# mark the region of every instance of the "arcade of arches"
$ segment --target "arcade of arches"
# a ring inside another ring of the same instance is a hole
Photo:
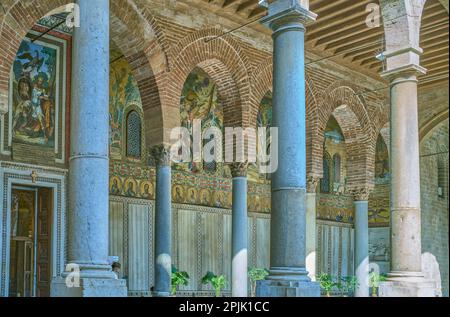
[[[169,296],[171,265],[190,274],[189,285],[180,287],[177,294],[188,296],[213,296],[214,290],[200,280],[209,271],[225,276],[228,282],[224,292],[228,296],[249,296],[251,288],[246,267],[269,269],[270,275],[257,286],[257,296],[319,296],[318,276],[325,273],[337,278],[357,277],[355,296],[370,296],[366,278],[373,269],[388,276],[379,288],[379,296],[449,296],[448,243],[448,1],[428,0],[300,1],[274,0],[260,6],[253,0],[176,1],[148,0],[77,0],[80,26],[67,25],[68,0],[1,0],[0,11],[0,296]],[[259,163],[170,163],[169,150],[171,128],[182,126],[192,131],[193,120],[200,120],[202,129],[234,127],[279,127],[279,169],[272,175],[259,174]],[[370,29],[366,24],[366,6],[372,2],[380,6],[383,23]],[[66,282],[72,262],[81,269],[81,287],[71,289]],[[122,264],[118,276],[111,272],[111,260]],[[383,62],[375,57],[384,51]],[[227,32],[253,20],[249,25]]]

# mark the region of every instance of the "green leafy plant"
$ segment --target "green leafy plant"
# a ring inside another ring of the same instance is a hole
[[[189,283],[189,277],[188,273],[183,271],[179,271],[175,266],[172,266],[171,283],[171,291],[172,295],[175,295],[179,286],[187,286]]]
[[[356,277],[354,276],[347,276],[349,277],[345,277],[341,278],[339,282],[340,286],[340,290],[344,297],[345,296],[346,296],[354,294],[356,288],[359,284]]]
[[[254,297],[256,296],[256,286],[258,281],[263,280],[269,275],[269,271],[267,269],[255,268],[249,268],[248,273],[251,283],[251,296]]]
[[[220,297],[222,289],[226,286],[227,281],[225,277],[225,276],[222,275],[218,276],[211,272],[208,272],[202,279],[202,284],[204,285],[209,284],[215,289],[215,293],[216,297]]]
[[[373,288],[372,289],[372,297],[377,297],[377,292],[381,282],[386,281],[386,276],[375,271],[372,271],[369,275],[369,287]]]
[[[334,281],[332,276],[328,274],[320,274],[317,279],[317,280],[320,284],[320,286],[325,292],[328,298],[329,297],[331,296],[331,292],[336,285],[337,285]]]

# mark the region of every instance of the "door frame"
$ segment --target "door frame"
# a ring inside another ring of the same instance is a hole
[[[8,297],[9,293],[10,251],[11,219],[11,209],[12,189],[18,187],[45,188],[53,190],[53,211],[51,223],[51,276],[52,280],[61,275],[64,269],[66,254],[66,245],[67,219],[66,215],[67,203],[66,199],[67,171],[56,169],[52,170],[34,167],[30,165],[26,165],[0,162],[0,234],[0,297]],[[37,173],[37,177],[34,182],[31,176],[33,172]]]

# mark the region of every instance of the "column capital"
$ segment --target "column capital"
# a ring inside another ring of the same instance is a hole
[[[150,149],[150,157],[151,161],[153,161],[156,166],[171,166],[171,161],[170,146],[165,144],[160,144],[155,146]]]
[[[311,194],[315,194],[317,191],[317,189],[320,179],[318,176],[313,175],[307,177],[307,193]]]
[[[304,30],[305,26],[313,22],[317,19],[317,14],[316,14],[309,10],[309,0],[273,0],[271,1],[266,1],[265,6],[268,7],[268,15],[261,20],[261,22],[270,28],[276,33],[290,29],[294,27],[300,28]],[[288,24],[289,28],[282,28]],[[291,25],[296,22],[299,25]]]
[[[237,163],[233,163],[229,164],[231,172],[233,178],[240,177],[247,177],[248,163],[246,162],[235,162]]]
[[[349,189],[348,192],[350,194],[353,196],[355,201],[369,201],[369,198],[373,190],[373,188],[368,186],[364,186],[360,187],[357,187]]]

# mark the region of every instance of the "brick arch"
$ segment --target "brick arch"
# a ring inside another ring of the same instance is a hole
[[[249,81],[247,67],[248,63],[246,59],[235,42],[229,39],[221,38],[211,39],[220,34],[217,30],[206,29],[196,32],[181,40],[173,49],[169,54],[170,58],[170,71],[167,83],[167,91],[171,92],[165,95],[165,102],[166,108],[164,112],[172,126],[178,126],[180,121],[179,114],[180,99],[183,87],[187,78],[195,67],[200,67],[213,79],[218,86],[220,98],[224,106],[224,125],[230,127],[241,126],[245,126],[248,121],[246,117],[246,101],[249,95]]]
[[[373,128],[365,107],[364,101],[356,95],[355,90],[349,85],[341,83],[335,83],[326,90],[322,96],[320,105],[318,108],[318,117],[316,129],[312,133],[312,141],[315,146],[314,161],[318,161],[313,165],[315,175],[323,176],[322,165],[317,163],[323,157],[324,145],[324,134],[328,121],[333,114],[341,128],[345,138],[348,161],[347,177],[348,177],[348,189],[357,188],[373,184],[374,164],[375,156],[374,147],[368,146],[374,138]]]
[[[146,120],[155,117],[159,118],[156,122],[162,122],[161,102],[159,98],[159,84],[158,75],[166,70],[167,59],[158,37],[159,33],[153,30],[154,23],[153,18],[143,11],[139,11],[132,0],[111,0],[111,38],[122,51],[132,67],[133,73],[138,83],[141,94]],[[24,4],[18,0],[12,7],[8,8],[4,18],[0,23],[0,43],[7,43],[0,50],[0,112],[6,112],[8,108],[8,90],[10,71],[18,49],[22,40],[37,21],[50,12],[62,11],[65,5],[73,3],[73,0],[57,0],[51,1],[33,0]],[[145,138],[151,143],[159,143],[162,139],[162,133],[155,133],[154,129],[147,129],[147,134],[151,137]],[[139,27],[130,28],[138,23]]]
[[[251,78],[251,89],[248,108],[249,112],[249,125],[253,127],[256,126],[257,117],[261,101],[268,91],[273,91],[273,61],[272,57],[269,57],[257,67]],[[312,138],[317,122],[317,113],[318,111],[314,85],[307,71],[306,73],[306,133],[307,155],[307,170],[309,175],[314,175],[312,174],[314,162],[313,158],[316,152],[316,143],[315,145]]]
[[[436,115],[432,118],[423,124],[420,128],[419,134],[420,138],[420,142],[421,142],[438,126],[443,122],[449,119],[449,109],[447,108],[441,112]]]

